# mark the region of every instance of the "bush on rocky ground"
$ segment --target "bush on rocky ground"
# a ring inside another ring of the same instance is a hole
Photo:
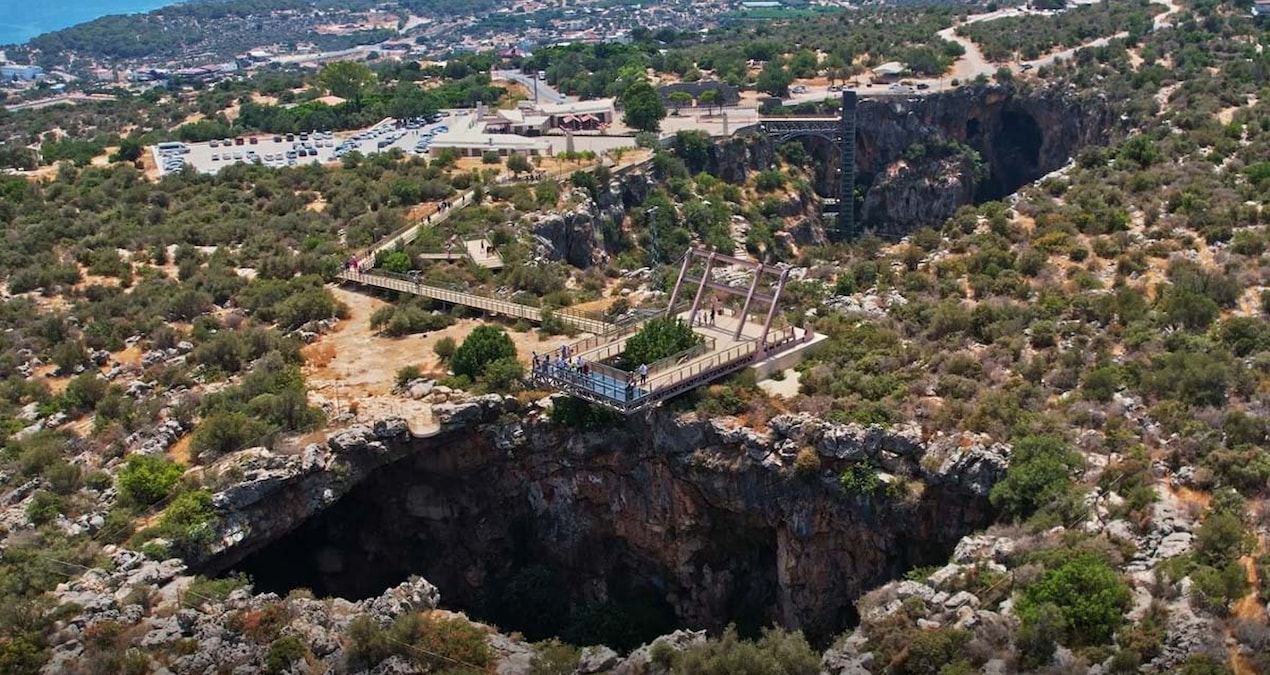
[[[772,673],[787,675],[811,675],[820,672],[820,656],[810,646],[800,632],[788,632],[780,628],[765,629],[758,640],[745,640],[738,635],[734,626],[729,626],[721,636],[671,655],[662,653],[653,657],[670,662],[672,671],[677,675],[768,675]]]

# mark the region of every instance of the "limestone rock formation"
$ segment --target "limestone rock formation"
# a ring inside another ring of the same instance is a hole
[[[545,215],[532,226],[532,233],[541,245],[544,253],[550,259],[561,260],[575,267],[586,268],[598,262],[601,248],[595,220],[597,216],[587,204],[570,213]]]
[[[548,567],[568,569],[572,583],[562,591],[572,603],[605,599],[606,579],[620,568],[632,584],[664,598],[667,608],[690,625],[722,627],[739,606],[776,609],[762,618],[826,637],[845,627],[851,599],[909,567],[943,559],[963,533],[986,522],[990,514],[982,483],[1000,471],[966,471],[958,461],[923,461],[929,445],[915,424],[891,429],[830,424],[809,415],[778,416],[764,429],[752,430],[729,418],[704,419],[661,412],[606,432],[581,433],[561,428],[508,398],[486,396],[458,405],[435,406],[444,433],[375,456],[396,458],[389,469],[367,473],[361,462],[344,469],[362,477],[357,488],[303,474],[281,487],[272,502],[288,504],[287,515],[271,513],[266,537],[258,526],[232,555],[217,558],[214,569],[222,569],[283,532],[298,527],[285,547],[288,563],[314,570],[329,592],[364,593],[376,588],[377,581],[418,571],[442,589],[452,608],[481,607],[515,571],[508,562],[528,554]],[[858,462],[876,467],[892,481],[924,482],[922,498],[850,495],[838,484],[837,473]],[[814,476],[794,471],[793,458],[804,446],[817,449],[824,465]],[[334,547],[345,569],[366,570],[355,578],[322,572],[317,555]],[[348,496],[316,518],[321,506],[319,487]],[[363,532],[357,541],[337,542],[327,527]],[[517,522],[537,533],[529,542],[516,534]],[[353,450],[339,455],[352,461],[367,454]],[[378,555],[381,546],[392,546],[393,556]]]

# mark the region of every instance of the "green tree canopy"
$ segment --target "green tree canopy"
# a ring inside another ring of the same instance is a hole
[[[702,338],[693,331],[689,325],[679,318],[654,318],[649,321],[635,334],[628,339],[621,360],[621,367],[626,370],[633,370],[643,364],[648,364],[691,348],[701,342]]]
[[[529,172],[533,170],[533,166],[529,160],[525,155],[518,153],[513,153],[507,158],[506,165],[507,169],[516,174]]]
[[[516,356],[517,352],[514,344],[506,333],[497,326],[483,325],[476,328],[455,351],[451,359],[451,367],[455,374],[469,377],[474,380],[483,374],[488,365],[500,359]]]
[[[788,95],[788,89],[793,79],[782,63],[776,60],[771,60],[766,63],[759,75],[756,82],[756,88],[772,96],[783,97]]]
[[[654,88],[648,82],[640,80],[630,85],[622,95],[622,102],[625,109],[624,121],[628,126],[641,131],[657,131],[660,127],[660,122],[666,115],[666,110]]]
[[[147,455],[131,455],[117,477],[117,488],[121,496],[136,505],[147,506],[156,503],[168,496],[184,473],[184,467],[161,456]]]
[[[324,67],[318,77],[319,84],[332,94],[351,101],[359,106],[362,99],[376,83],[377,79],[373,71],[365,64],[347,61],[337,61]]]
[[[1082,461],[1062,440],[1047,436],[1026,436],[1015,441],[1006,477],[992,488],[990,499],[992,504],[1002,509],[1006,516],[1025,518],[1062,497],[1071,489],[1069,477],[1071,470]]]
[[[1130,591],[1118,572],[1100,557],[1087,553],[1074,556],[1061,564],[1046,571],[1040,580],[1028,586],[1019,600],[1016,611],[1025,623],[1037,621],[1044,605],[1050,603],[1057,607],[1063,618],[1064,642],[1073,647],[1103,644],[1109,642],[1129,605]]]

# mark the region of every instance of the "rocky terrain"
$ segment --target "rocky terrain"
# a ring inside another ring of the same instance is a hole
[[[1007,465],[1008,448],[955,437],[925,440],[916,428],[885,429],[825,424],[804,414],[777,417],[760,433],[729,419],[704,420],[661,413],[618,434],[575,433],[545,420],[540,405],[522,406],[513,399],[492,395],[434,407],[443,431],[431,438],[413,439],[400,419],[350,427],[292,456],[259,448],[238,453],[199,471],[223,487],[213,494],[217,534],[205,557],[159,562],[113,545],[102,551],[113,563],[58,587],[56,597],[79,608],[61,624],[51,666],[70,664],[83,656],[95,626],[120,624],[141,638],[135,643],[179,674],[258,663],[265,647],[226,628],[225,617],[285,603],[292,621],[289,633],[302,636],[314,657],[340,670],[343,633],[352,617],[366,613],[385,623],[404,610],[438,607],[437,589],[420,579],[383,591],[362,582],[409,575],[418,568],[434,570],[464,606],[483,607],[473,598],[514,560],[509,532],[478,523],[530,518],[544,563],[593,582],[579,586],[603,597],[606,577],[620,565],[664,586],[661,595],[681,625],[721,628],[749,598],[754,612],[771,605],[776,612],[750,618],[765,624],[772,620],[830,638],[855,618],[850,599],[911,566],[942,560],[961,535],[987,522],[986,493]],[[234,591],[221,598],[199,598],[188,570],[219,574],[241,560],[266,561],[272,547],[287,557],[288,579],[309,578],[307,570],[324,568],[324,587],[370,598],[359,602]],[[376,539],[316,548],[302,554],[285,536],[330,511],[328,521],[353,518],[367,497],[357,491],[374,493],[393,518],[373,526],[398,547],[388,560],[373,558]],[[837,482],[837,468],[854,464],[877,466],[884,491],[854,495]],[[731,548],[753,536],[765,541],[766,549]],[[517,653],[508,640],[491,634],[491,639]],[[8,512],[23,509],[19,498]]]
[[[830,424],[804,414],[777,416],[758,431],[729,418],[709,419],[659,412],[613,435],[561,429],[542,414],[549,401],[524,406],[512,398],[491,395],[434,406],[443,431],[429,438],[412,438],[401,419],[349,427],[293,456],[256,449],[237,454],[204,469],[230,479],[214,494],[217,540],[203,559],[157,561],[121,547],[104,547],[107,563],[57,587],[53,597],[69,609],[57,625],[48,673],[71,668],[123,634],[147,659],[173,673],[256,672],[282,636],[295,636],[305,654],[287,672],[347,672],[360,669],[350,658],[350,627],[360,616],[386,627],[402,615],[463,605],[479,612],[489,604],[474,600],[515,558],[510,533],[494,523],[532,521],[538,563],[566,571],[578,591],[602,596],[614,588],[605,581],[618,562],[650,584],[638,587],[668,603],[680,625],[717,629],[738,618],[739,600],[762,590],[754,607],[774,606],[776,614],[757,617],[831,638],[858,620],[861,627],[823,654],[825,673],[860,673],[873,664],[871,627],[907,620],[928,631],[949,628],[968,632],[972,649],[995,651],[983,672],[1015,672],[1007,641],[1016,619],[1007,588],[1030,575],[1024,554],[1077,536],[1119,550],[1133,587],[1131,619],[1154,611],[1166,617],[1152,671],[1166,670],[1198,652],[1223,650],[1222,636],[1188,604],[1187,579],[1162,584],[1156,568],[1192,548],[1197,511],[1162,485],[1146,529],[1112,516],[1109,508],[1122,500],[1112,489],[1095,493],[1089,519],[1035,534],[1002,526],[968,535],[988,522],[987,494],[1005,471],[1011,448],[966,435],[924,439],[916,427],[885,428]],[[287,592],[259,592],[191,577],[191,571],[219,574],[243,560],[249,572],[284,564]],[[540,647],[484,627],[498,673],[528,673]],[[648,646],[625,655],[601,647],[583,651],[577,673],[647,673]],[[878,491],[854,492],[838,475],[854,466],[877,467]],[[306,549],[305,533],[336,533],[342,520],[365,534]],[[317,598],[296,581],[309,579],[358,601]],[[374,667],[376,673],[418,672],[409,660],[395,655]],[[705,633],[680,632],[658,640],[679,648],[702,642]],[[866,591],[915,567],[932,564],[923,574]],[[1056,662],[1074,667],[1084,661],[1061,649]],[[444,592],[414,572],[430,569]],[[766,556],[751,547],[758,538],[772,548]],[[377,558],[374,551],[386,544],[393,554]],[[395,576],[405,581],[373,586]]]

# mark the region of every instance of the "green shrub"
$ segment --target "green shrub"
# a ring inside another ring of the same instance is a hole
[[[1130,593],[1128,587],[1118,572],[1099,556],[1088,553],[1080,553],[1046,571],[1038,581],[1026,587],[1016,606],[1016,613],[1027,623],[1038,624],[1044,617],[1044,605],[1053,604],[1062,616],[1063,644],[1074,647],[1108,644],[1130,604]]]
[[[33,525],[41,526],[53,521],[65,511],[66,505],[65,499],[61,496],[45,490],[40,490],[34,494],[26,509],[27,518]]]
[[[474,380],[480,377],[488,365],[500,359],[516,357],[516,348],[508,335],[499,326],[483,325],[475,328],[455,351],[451,359],[451,368],[456,375],[466,376]]]
[[[240,573],[221,578],[209,578],[201,576],[195,576],[181,597],[184,604],[197,606],[207,602],[222,602],[234,591],[241,588],[250,588],[252,582],[245,574]]]
[[[157,503],[170,495],[184,473],[184,467],[162,456],[131,455],[116,477],[117,489],[126,502],[136,506],[147,506]]]
[[[411,381],[419,379],[423,377],[423,373],[419,367],[414,365],[409,365],[398,369],[395,378],[395,383],[397,387],[402,387]]]
[[[1225,512],[1209,513],[1195,532],[1195,553],[1199,562],[1206,565],[1221,566],[1233,562],[1251,550],[1253,540],[1236,514]]]
[[[218,411],[204,418],[192,435],[191,447],[199,461],[204,461],[229,452],[239,450],[251,445],[267,445],[277,429],[263,420],[238,411]]]
[[[449,335],[438,340],[433,347],[433,351],[443,363],[449,361],[452,357],[457,348],[456,341]]]
[[[552,421],[563,426],[588,431],[613,427],[622,423],[622,416],[618,413],[609,409],[574,397],[562,396],[554,398],[549,414]]]
[[[756,189],[761,193],[780,191],[785,185],[785,176],[778,170],[766,170],[758,173],[755,181]]]
[[[839,483],[847,492],[855,495],[870,496],[874,494],[882,484],[875,468],[866,464],[858,463],[850,466],[839,475]]]
[[[1029,436],[1017,439],[1014,443],[1006,476],[992,488],[990,502],[1008,516],[1018,519],[1027,518],[1041,509],[1057,502],[1069,495],[1072,490],[1070,472],[1081,464],[1081,457],[1070,450],[1064,442],[1056,438],[1045,436]]]
[[[1200,604],[1223,614],[1228,610],[1232,603],[1246,595],[1248,590],[1247,572],[1240,562],[1233,560],[1217,567],[1200,566],[1189,574],[1193,582],[1193,593]]]
[[[629,371],[634,371],[641,365],[650,364],[660,359],[671,356],[691,348],[702,342],[702,338],[698,335],[682,319],[658,317],[648,321],[633,335],[627,339],[624,351],[619,360],[619,368]]]
[[[921,630],[912,638],[902,664],[895,671],[902,675],[939,675],[950,672],[944,669],[955,664],[968,666],[962,649],[973,636],[969,631],[947,628],[932,630]]]
[[[524,377],[524,366],[514,357],[503,357],[486,364],[479,381],[488,392],[507,392],[518,388]]]
[[[758,641],[741,640],[734,626],[729,626],[720,637],[685,649],[674,661],[673,673],[677,675],[770,675],[776,673],[783,675],[812,675],[820,672],[820,657],[810,646],[799,632],[787,632],[781,629],[764,629]]]
[[[160,519],[157,530],[158,534],[170,540],[173,552],[183,557],[189,557],[204,552],[213,541],[215,534],[215,514],[212,504],[212,496],[208,490],[198,490],[181,494],[169,505]]]
[[[295,635],[289,635],[278,638],[271,643],[265,657],[265,664],[266,672],[271,674],[280,673],[287,669],[295,662],[303,658],[308,650],[303,641]]]

